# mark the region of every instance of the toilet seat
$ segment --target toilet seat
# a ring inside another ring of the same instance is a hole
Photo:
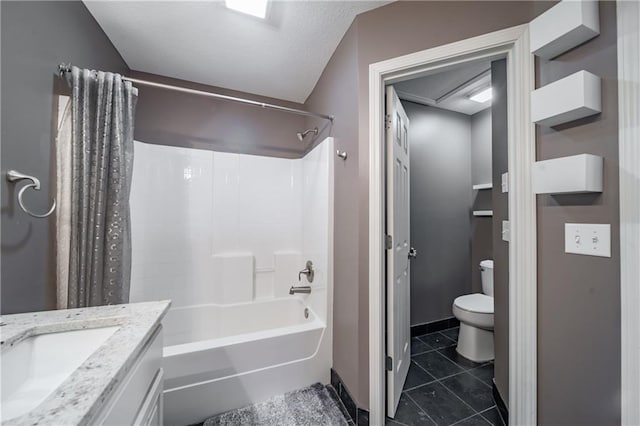
[[[454,305],[460,309],[473,313],[493,314],[494,310],[494,306],[493,297],[478,293],[470,294],[457,297],[454,301]]]
[[[493,330],[494,326],[494,316],[493,297],[479,293],[460,296],[454,300],[453,307],[453,314],[461,323],[487,330]]]

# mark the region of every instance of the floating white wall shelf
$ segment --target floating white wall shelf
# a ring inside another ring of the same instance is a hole
[[[491,210],[477,210],[473,211],[473,216],[493,216],[493,211]]]
[[[560,194],[602,192],[603,174],[603,157],[587,154],[581,154],[572,156],[536,162],[533,167],[533,186],[535,194]]]
[[[583,70],[535,90],[531,93],[531,116],[534,123],[547,126],[554,126],[596,114],[601,112],[601,82],[598,76]]]
[[[530,23],[530,52],[544,59],[551,59],[599,35],[600,31],[599,24],[598,2],[589,0],[578,1],[572,0],[564,0],[540,15]]]
[[[475,190],[481,190],[488,189],[492,189],[492,183],[485,183],[483,184],[479,184],[473,185],[472,189]]]

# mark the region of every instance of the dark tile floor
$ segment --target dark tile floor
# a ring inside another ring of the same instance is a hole
[[[456,344],[458,336],[458,327],[412,338],[412,360],[395,418],[387,420],[387,425],[400,426],[436,425],[440,426],[461,425],[459,426],[501,425],[492,394],[493,362],[483,363],[475,363],[459,355],[456,351]]]

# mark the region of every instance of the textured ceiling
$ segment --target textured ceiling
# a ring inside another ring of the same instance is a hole
[[[480,103],[469,100],[469,95],[490,86],[491,82],[490,67],[490,61],[479,61],[470,63],[465,63],[459,66],[448,68],[444,71],[426,76],[394,84],[396,91],[401,99],[472,115],[490,106],[492,102]]]
[[[391,1],[271,1],[266,21],[226,9],[223,1],[83,1],[131,69],[297,102],[304,102],[311,92],[332,54],[356,15]]]

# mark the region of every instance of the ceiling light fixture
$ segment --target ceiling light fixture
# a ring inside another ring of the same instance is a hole
[[[469,99],[472,101],[480,103],[484,103],[492,99],[492,89],[493,88],[489,87],[476,93],[470,96]]]
[[[265,19],[267,11],[267,4],[268,0],[225,0],[225,4],[227,8],[233,10],[260,18]]]

